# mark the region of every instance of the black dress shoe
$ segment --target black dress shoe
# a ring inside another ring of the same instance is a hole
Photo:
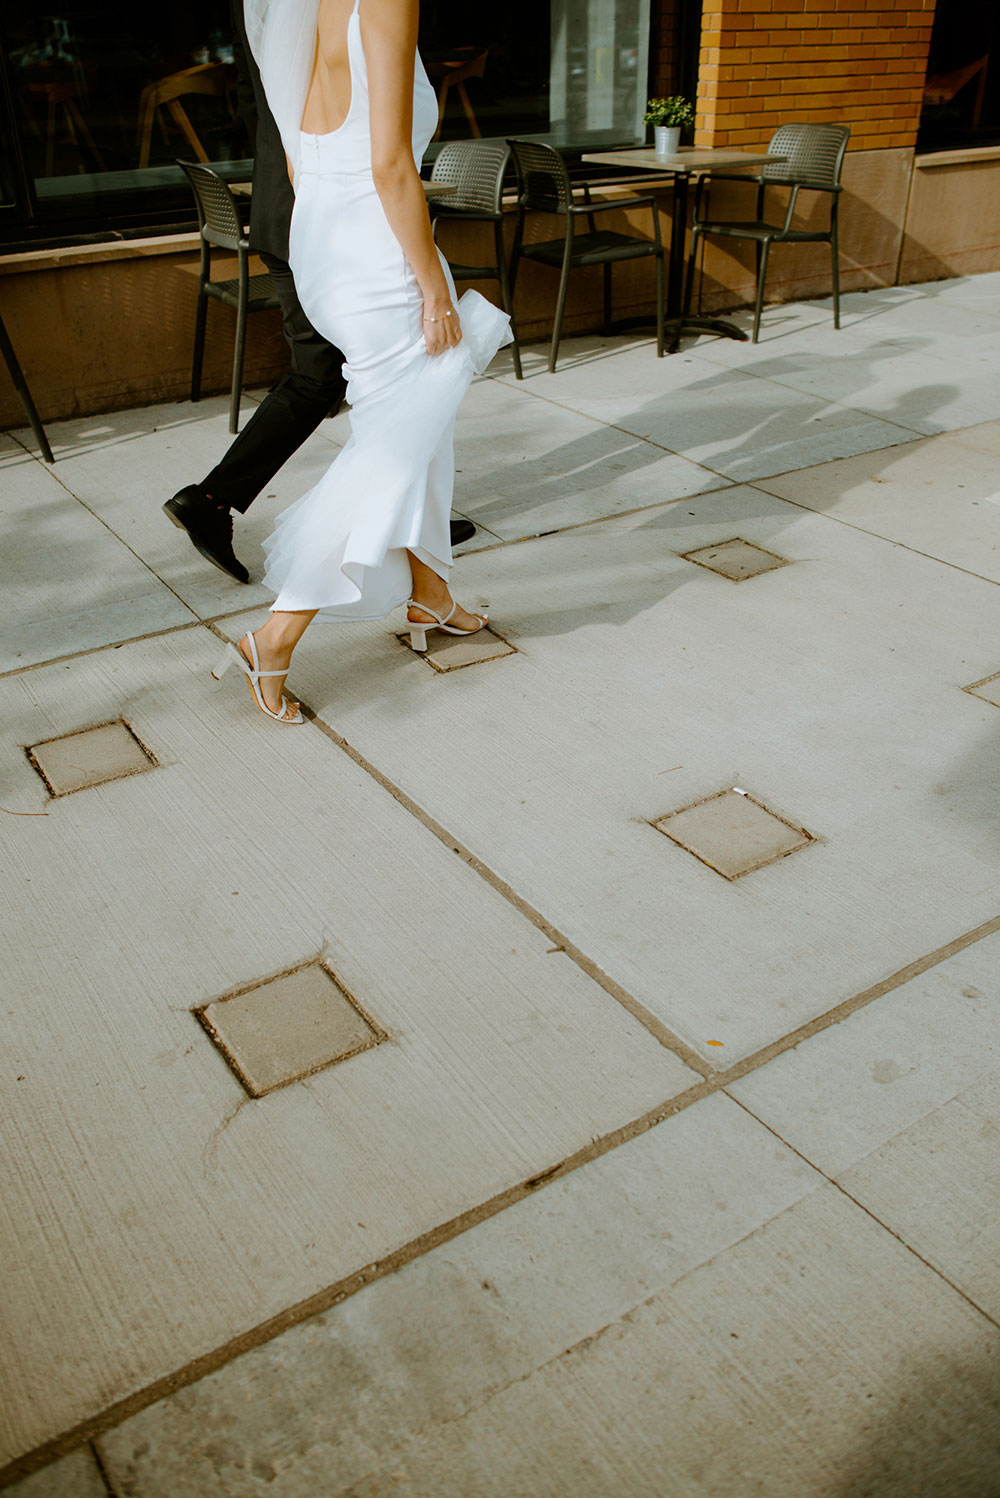
[[[249,583],[248,571],[235,556],[232,546],[233,525],[231,512],[228,507],[216,505],[204,489],[191,485],[181,490],[163,505],[164,512],[173,523],[186,531],[197,551],[209,561],[241,583]]]
[[[476,528],[473,523],[465,519],[452,519],[450,523],[451,543],[454,546],[472,538],[476,533]]]

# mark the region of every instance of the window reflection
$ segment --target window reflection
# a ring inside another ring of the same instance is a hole
[[[922,151],[949,149],[997,143],[1000,139],[1000,11],[995,0],[937,0],[917,146]]]
[[[209,0],[197,6],[180,0],[144,13],[137,6],[126,27],[109,16],[109,8],[82,0],[63,0],[59,15],[42,15],[26,6],[5,24],[8,71],[22,147],[29,171],[37,179],[128,170],[172,161],[198,141],[201,159],[226,160],[245,151],[232,96],[232,40],[225,0]],[[144,106],[157,87],[173,96],[154,108],[151,121],[144,122]],[[187,75],[196,81],[197,91],[189,94],[171,82]]]

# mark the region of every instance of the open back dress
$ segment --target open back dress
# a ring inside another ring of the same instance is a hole
[[[329,618],[380,619],[410,596],[409,550],[445,580],[452,561],[449,524],[454,482],[453,436],[455,413],[474,375],[511,336],[508,317],[473,291],[460,300],[463,342],[433,357],[425,351],[422,290],[386,217],[372,177],[368,84],[359,0],[347,22],[352,101],[340,128],[321,136],[300,131],[308,78],[301,63],[315,52],[317,0],[294,0],[301,33],[290,32],[287,4],[256,5],[258,25],[251,27],[251,2],[247,2],[248,36],[257,56],[266,93],[293,164],[295,199],[291,225],[289,259],[299,300],[314,327],[344,352],[352,436],[319,482],[281,515],[265,547],[267,566],[264,583],[276,593],[275,611],[317,610]],[[412,149],[417,170],[437,124],[437,102],[418,54],[415,60]],[[453,297],[455,286],[442,255],[442,263]],[[297,71],[289,62],[297,38]],[[310,13],[313,27],[311,53],[307,46]]]

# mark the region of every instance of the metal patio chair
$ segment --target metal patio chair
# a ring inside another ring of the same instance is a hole
[[[448,261],[455,280],[494,279],[499,281],[503,308],[510,318],[514,338],[512,352],[517,379],[523,378],[503,232],[502,193],[511,153],[506,143],[470,140],[445,144],[433,164],[430,182],[455,187],[455,191],[438,201],[432,199],[434,235],[436,240],[439,223],[445,221],[483,222],[493,224],[495,260],[493,265],[472,265]]]
[[[708,235],[753,241],[756,255],[756,288],[752,342],[757,343],[770,248],[775,243],[829,243],[831,247],[834,327],[839,329],[838,197],[841,191],[840,177],[850,131],[845,125],[793,123],[778,127],[769,142],[768,152],[784,156],[787,161],[764,167],[759,174],[717,172],[698,181],[684,306],[686,314],[690,307],[699,239]],[[756,217],[748,220],[700,220],[699,213],[703,182],[726,180],[756,183]],[[795,229],[792,225],[800,190],[830,193],[829,227],[822,229]],[[790,188],[783,222],[776,224],[764,218],[765,200],[768,187]]]
[[[200,397],[208,298],[212,297],[237,311],[229,431],[234,434],[238,431],[247,316],[251,312],[277,309],[280,305],[271,276],[267,274],[249,275],[249,244],[243,230],[234,196],[228,185],[208,166],[179,160],[178,164],[186,174],[196,200],[201,238],[201,252],[190,399],[196,403]],[[237,252],[238,278],[213,281],[210,274],[211,246]]]
[[[511,259],[510,284],[513,295],[520,258],[524,257],[562,270],[547,370],[555,371],[570,274],[574,268],[603,265],[603,328],[606,335],[612,331],[611,271],[613,263],[652,256],[656,258],[657,354],[662,357],[664,350],[664,255],[655,195],[595,201],[584,185],[584,203],[575,202],[568,171],[561,155],[551,147],[539,142],[512,139],[508,141],[516,168],[519,192],[515,233]],[[653,234],[652,240],[596,228],[595,219],[597,214],[646,206],[651,210]],[[565,226],[562,237],[535,243],[524,243],[525,215],[532,210],[564,218]],[[576,222],[581,215],[587,218],[589,232],[577,233]]]

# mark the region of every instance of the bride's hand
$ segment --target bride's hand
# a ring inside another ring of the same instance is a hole
[[[462,339],[461,325],[458,313],[449,300],[425,300],[423,307],[423,331],[428,355],[435,356],[441,354],[447,349],[458,345]]]

